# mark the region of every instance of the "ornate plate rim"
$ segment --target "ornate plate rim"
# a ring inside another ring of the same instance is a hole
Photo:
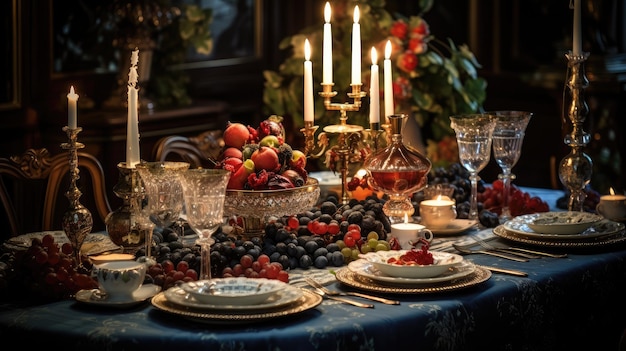
[[[216,310],[247,311],[268,310],[281,307],[295,302],[302,297],[302,289],[289,285],[283,290],[276,293],[281,294],[279,299],[273,301],[250,305],[224,305],[206,304],[199,302],[188,301],[187,303],[181,300],[181,297],[177,296],[180,292],[187,294],[181,287],[173,287],[165,291],[164,294],[168,301],[180,306],[183,307],[195,308],[201,310]],[[285,295],[287,291],[292,295],[286,297]]]
[[[309,291],[303,290],[303,294],[296,302],[275,310],[249,313],[249,311],[221,311],[208,312],[200,309],[181,306],[171,302],[166,299],[164,292],[155,295],[151,300],[151,305],[158,310],[194,321],[212,324],[216,323],[223,324],[243,324],[269,320],[282,317],[298,314],[314,308],[321,304],[323,300],[321,296]]]
[[[517,233],[507,230],[502,224],[493,229],[493,233],[499,237],[520,243],[544,247],[561,248],[591,248],[602,247],[612,245],[619,243],[626,242],[626,232],[623,226],[621,230],[611,235],[607,235],[599,237],[582,240],[538,240],[526,237]]]
[[[428,228],[436,235],[442,236],[459,234],[464,232],[470,229],[476,225],[479,222],[475,220],[463,219],[458,219],[458,218],[451,221],[451,225],[453,223],[463,222],[463,225],[460,227],[452,228],[436,229]]]
[[[616,226],[613,229],[600,232],[598,231],[585,234],[589,229],[577,234],[554,234],[538,233],[531,229],[526,222],[521,222],[524,220],[530,218],[528,214],[527,215],[519,216],[501,225],[509,232],[512,232],[529,238],[553,240],[557,241],[566,240],[583,240],[613,235],[624,229],[624,225],[618,222],[611,221],[606,219],[598,221],[589,227],[592,228],[602,223],[609,222]],[[520,228],[511,227],[514,223],[520,226]]]
[[[346,267],[337,271],[335,275],[337,280],[346,285],[355,288],[372,292],[398,294],[427,294],[453,291],[477,285],[486,281],[491,277],[492,273],[488,270],[477,265],[472,275],[446,282],[424,285],[406,286],[388,285],[360,275],[350,270]]]
[[[443,276],[444,275],[428,278],[411,278],[384,276],[378,276],[364,271],[364,266],[368,265],[375,269],[374,265],[366,260],[362,259],[358,259],[349,263],[347,267],[348,268],[357,274],[382,283],[390,283],[400,285],[420,285],[444,282],[464,277],[474,272],[475,268],[474,264],[468,260],[464,260],[458,263],[458,265],[450,267],[448,271],[453,270],[458,270],[458,267],[468,267],[468,269],[463,271]],[[362,265],[359,267],[355,266]]]

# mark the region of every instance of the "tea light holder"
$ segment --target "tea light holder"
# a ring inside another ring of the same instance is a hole
[[[434,229],[443,229],[447,227],[451,221],[455,219],[457,215],[456,207],[454,201],[449,199],[447,196],[440,196],[436,199],[426,200],[421,201],[419,205],[420,211],[421,223],[425,225],[426,227]]]
[[[70,185],[68,190],[65,194],[70,204],[69,208],[63,216],[62,221],[63,230],[72,244],[77,264],[82,266],[82,258],[80,250],[85,239],[92,229],[93,225],[93,218],[91,212],[79,202],[82,193],[77,186],[77,182],[79,178],[78,157],[78,149],[85,148],[84,144],[77,141],[78,135],[82,130],[82,127],[72,128],[66,126],[62,129],[68,135],[69,142],[60,144],[63,149],[68,150],[69,156],[69,165]]]

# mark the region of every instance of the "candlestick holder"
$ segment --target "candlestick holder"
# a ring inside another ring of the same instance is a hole
[[[338,93],[332,90],[334,83],[322,83],[322,90],[319,94],[324,100],[324,106],[327,111],[340,111],[340,122],[336,124],[325,126],[317,138],[317,145],[315,145],[315,134],[318,128],[312,121],[305,121],[305,126],[301,131],[305,137],[304,153],[310,157],[318,158],[325,154],[325,164],[334,171],[339,170],[341,174],[342,186],[341,200],[344,205],[349,202],[347,183],[348,166],[352,163],[362,162],[372,149],[378,148],[380,144],[379,140],[380,134],[379,123],[371,123],[369,131],[360,126],[346,123],[348,118],[347,112],[359,111],[362,98],[366,96],[365,92],[361,91],[362,84],[351,84],[352,92],[347,94],[353,103],[333,103],[332,100]],[[328,134],[336,135],[336,144],[328,149],[330,143]]]
[[[569,191],[568,210],[573,211],[582,211],[586,195],[584,190],[586,185],[591,181],[592,169],[592,159],[582,150],[590,141],[590,135],[582,129],[589,109],[584,97],[584,90],[588,87],[589,82],[585,74],[584,66],[589,54],[585,52],[581,55],[574,55],[570,52],[566,56],[568,60],[568,66],[563,96],[562,127],[565,132],[564,143],[572,149],[561,161],[559,167],[559,177],[561,182]]]
[[[62,219],[63,230],[73,246],[76,262],[80,267],[82,264],[82,258],[80,250],[85,239],[92,229],[93,225],[93,218],[91,212],[79,202],[82,193],[77,186],[77,182],[80,177],[79,175],[77,150],[85,147],[84,144],[77,141],[78,135],[82,130],[82,128],[70,128],[66,125],[63,129],[68,136],[69,142],[60,144],[62,148],[68,151],[70,183],[69,188],[65,195],[68,199],[70,204],[69,208],[65,213]]]
[[[125,162],[120,162],[117,166],[120,173],[118,183],[112,188],[115,195],[123,200],[122,205],[117,209],[113,211],[106,217],[105,222],[107,231],[112,242],[122,247],[124,252],[133,254],[145,244],[147,238],[152,236],[145,231],[153,229],[142,220],[141,212],[144,193],[143,186],[138,171],[134,168],[128,167]]]

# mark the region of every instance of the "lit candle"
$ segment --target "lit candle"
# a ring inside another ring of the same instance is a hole
[[[390,40],[388,40],[385,47],[384,72],[384,96],[385,114],[386,118],[389,116],[394,114],[393,89],[392,82],[393,80],[392,75],[392,71],[391,60],[390,60],[392,48]]]
[[[433,238],[433,233],[429,230],[423,225],[415,223],[409,221],[408,215],[405,214],[404,219],[404,223],[397,223],[391,224],[391,235],[397,239],[402,249],[411,249],[415,244],[419,242],[420,238],[425,238],[429,243]]]
[[[379,91],[379,71],[377,63],[377,53],[376,49],[372,46],[371,53],[372,62],[371,69],[370,92],[370,112],[369,116],[370,120],[370,123],[380,123]]]
[[[310,60],[311,53],[310,44],[307,38],[304,45],[305,60],[304,65],[304,122],[313,122],[314,118],[313,93],[312,63]]]
[[[138,59],[138,49],[136,49],[132,52],[131,59],[131,63],[129,75],[128,92],[128,111],[127,134],[126,161],[126,166],[129,168],[135,168],[135,165],[139,163],[140,159],[139,144],[138,115],[138,90],[136,86],[138,79],[137,71]]]
[[[351,85],[357,85],[361,84],[361,40],[359,18],[359,9],[357,4],[354,10],[354,19],[352,35],[352,78]]]
[[[77,129],[77,102],[79,95],[75,93],[73,85],[71,86],[69,94],[67,95],[68,103],[68,129]]]
[[[323,77],[322,84],[331,84],[333,81],[332,53],[332,40],[330,19],[331,17],[331,8],[329,3],[327,2],[325,6],[324,12],[325,22],[323,32]]]
[[[574,7],[573,30],[573,56],[580,56],[582,50],[581,27],[581,7],[580,0],[574,0]]]

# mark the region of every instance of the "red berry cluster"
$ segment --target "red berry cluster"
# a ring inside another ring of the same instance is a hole
[[[74,249],[70,243],[63,243],[60,247],[51,234],[46,234],[41,239],[37,238],[32,239],[31,246],[20,256],[18,268],[25,287],[29,293],[44,298],[50,298],[54,299],[70,297],[82,289],[91,289],[99,287],[97,283],[85,269],[81,271],[73,255]]]
[[[509,209],[512,216],[516,216],[540,212],[545,212],[549,211],[549,205],[540,198],[536,196],[532,197],[526,192],[524,192],[514,185],[511,185],[509,195]],[[503,203],[503,185],[502,180],[497,179],[493,182],[491,187],[485,187],[484,192],[478,194],[478,201],[483,203],[483,208],[499,215],[501,214]]]
[[[412,248],[412,249],[403,254],[398,257],[392,257],[387,260],[387,263],[398,265],[431,265],[434,263],[434,259],[432,255],[428,250],[429,246],[427,243],[423,243],[421,249]]]
[[[248,278],[259,278],[276,279],[288,283],[289,281],[289,276],[288,272],[284,270],[282,265],[278,262],[270,262],[270,257],[264,254],[259,255],[256,261],[253,256],[249,254],[244,254],[240,259],[239,263],[232,267],[225,267],[222,271],[222,277],[237,277],[244,276]]]
[[[198,279],[198,274],[196,270],[190,267],[188,262],[183,260],[179,261],[176,265],[170,260],[164,260],[163,262],[155,264],[149,267],[147,273],[153,280],[155,284],[161,286],[164,291],[182,282],[197,281]]]

